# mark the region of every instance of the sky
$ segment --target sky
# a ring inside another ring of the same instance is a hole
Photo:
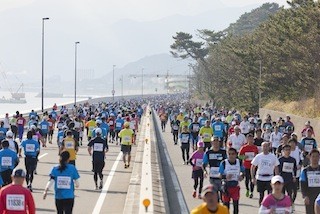
[[[39,72],[41,66],[41,17],[51,17],[45,24],[46,34],[45,62],[46,69],[50,74],[54,73],[67,79],[72,79],[72,75],[74,55],[74,41],[80,41],[78,52],[78,67],[84,69],[93,69],[96,77],[112,70],[112,65],[116,64],[118,69],[129,63],[150,55],[169,52],[174,32],[187,29],[182,27],[174,31],[170,29],[167,34],[163,34],[160,38],[166,41],[151,41],[154,34],[143,31],[147,29],[152,29],[153,25],[158,25],[162,27],[169,17],[181,15],[191,17],[204,13],[214,13],[224,8],[238,8],[249,7],[254,8],[268,1],[264,0],[0,0],[0,27],[1,31],[0,40],[0,63],[6,69],[8,73],[27,74],[36,80],[40,79]],[[274,0],[277,4],[286,5],[286,0]],[[210,22],[221,22],[225,20],[205,20],[210,24],[206,27],[211,28]],[[177,22],[172,28],[179,25],[180,18],[175,17]],[[197,26],[188,30],[195,31]],[[129,29],[132,25],[137,29]],[[141,45],[141,41],[145,41],[145,45]],[[228,17],[232,14],[223,14]]]

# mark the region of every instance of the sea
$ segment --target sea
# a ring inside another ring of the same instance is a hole
[[[26,100],[27,102],[23,104],[9,103],[0,103],[0,118],[4,117],[6,113],[9,113],[9,116],[12,116],[17,110],[21,113],[28,113],[32,110],[39,111],[41,110],[41,97],[37,97],[35,96],[39,93],[31,92],[25,92]],[[72,95],[60,98],[44,98],[44,109],[48,108],[52,108],[55,103],[59,106],[69,104],[74,102],[74,96],[73,98]],[[89,95],[85,96],[80,94],[78,98],[77,96],[77,101],[81,101],[88,100],[89,97],[94,98],[100,97],[98,96],[93,96]],[[0,98],[4,97],[7,99],[11,97],[11,94],[8,92],[0,91]]]

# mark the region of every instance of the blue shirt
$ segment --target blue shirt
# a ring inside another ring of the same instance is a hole
[[[64,130],[62,130],[58,132],[57,137],[58,143],[60,147],[62,142],[63,141],[64,135]]]
[[[39,149],[39,144],[36,140],[30,139],[29,139],[22,141],[22,142],[19,147],[24,149],[24,153],[26,157],[27,156],[36,157],[38,153],[40,148]]]
[[[110,130],[109,125],[104,122],[102,122],[100,126],[100,127],[102,130],[102,137],[105,138],[106,138]]]
[[[118,118],[117,120],[116,118],[116,123],[115,130],[117,131],[121,131],[122,128],[124,124],[124,120],[120,118]]]
[[[7,148],[0,150],[0,172],[1,172],[5,171],[9,169],[13,170],[18,162],[19,160],[16,152],[15,152],[10,149]]]
[[[55,187],[54,185],[55,193],[55,199],[70,199],[74,198],[74,180],[76,180],[80,178],[80,177],[77,170],[74,165],[70,164],[67,164],[65,169],[61,172],[59,169],[59,166],[54,166],[50,174],[51,180],[52,178],[55,182]]]
[[[224,130],[224,124],[218,121],[213,123],[212,122],[212,127],[214,135],[215,136],[219,137],[220,138],[224,137],[223,136]]]
[[[56,120],[57,119],[57,115],[56,111],[52,110],[54,111],[51,112],[52,118]]]
[[[4,134],[5,135],[8,129],[3,127],[0,127],[0,132],[1,130]]]
[[[200,128],[204,126],[205,126],[206,119],[207,120],[209,119],[205,118],[202,118],[199,120],[200,126]]]
[[[101,125],[100,127],[102,131],[101,137],[104,139],[106,139],[107,133],[105,128],[101,128]],[[95,128],[92,132],[92,138],[95,138],[96,136],[96,129],[98,128]]]
[[[0,176],[0,186],[4,185],[3,184],[3,181],[1,175]]]
[[[43,134],[47,134],[49,130],[49,123],[45,120],[40,123],[40,128]]]

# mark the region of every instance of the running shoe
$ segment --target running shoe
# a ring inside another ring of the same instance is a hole
[[[196,191],[193,191],[193,195],[192,193],[193,198],[196,198]]]

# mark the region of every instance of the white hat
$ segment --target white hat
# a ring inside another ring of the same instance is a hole
[[[95,131],[96,134],[102,134],[102,129],[100,128],[96,128]]]
[[[284,183],[284,182],[283,178],[279,175],[275,175],[277,176],[273,176],[271,180],[271,184],[275,184],[277,182]]]
[[[9,131],[6,132],[6,137],[13,137],[13,132],[9,130]]]
[[[96,122],[96,124],[101,124],[103,122],[101,120],[97,119]]]

